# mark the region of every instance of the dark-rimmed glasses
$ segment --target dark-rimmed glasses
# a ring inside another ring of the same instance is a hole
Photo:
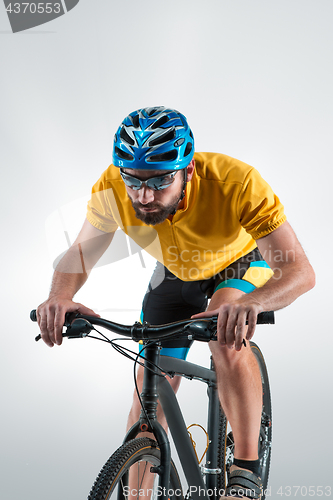
[[[166,188],[170,186],[173,182],[177,171],[169,172],[160,176],[150,178],[144,181],[135,177],[124,172],[120,168],[120,174],[125,184],[129,187],[134,190],[140,190],[144,186],[150,189],[158,191]]]

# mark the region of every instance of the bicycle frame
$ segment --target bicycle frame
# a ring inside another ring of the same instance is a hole
[[[193,500],[198,500],[204,496],[208,496],[207,490],[216,491],[217,481],[217,474],[221,472],[217,467],[218,426],[219,412],[219,402],[216,384],[216,375],[211,362],[210,369],[179,359],[160,355],[158,344],[145,348],[145,366],[143,386],[141,397],[151,423],[150,427],[143,411],[140,418],[127,433],[124,442],[134,438],[144,430],[152,431],[161,450],[161,469],[154,471],[159,473],[159,486],[162,492],[167,494],[169,486],[170,463],[171,455],[168,437],[161,425],[157,422],[156,417],[157,400],[159,400],[165,415],[190,491],[190,495]],[[206,476],[206,485],[196,457],[177,398],[171,386],[165,377],[161,377],[147,368],[150,362],[160,367],[163,371],[186,377],[186,378],[199,380],[208,384],[208,426],[209,446],[207,451],[205,472]]]
[[[197,320],[188,320],[157,326],[137,322],[133,325],[122,325],[98,317],[81,315],[77,313],[68,313],[65,318],[66,334],[62,335],[71,338],[80,338],[88,336],[93,329],[94,324],[134,340],[146,342],[144,362],[145,369],[141,399],[143,408],[139,421],[134,424],[125,437],[124,443],[135,438],[141,432],[152,432],[159,446],[159,462],[152,461],[161,464],[151,467],[150,471],[159,475],[159,486],[158,495],[167,500],[170,476],[175,484],[179,485],[178,478],[169,475],[172,462],[169,442],[166,432],[157,420],[157,405],[159,400],[167,420],[188,485],[190,499],[197,500],[202,496],[214,498],[223,493],[216,490],[220,473],[225,473],[225,463],[222,471],[217,468],[221,448],[219,427],[221,412],[216,383],[216,377],[212,363],[210,369],[186,361],[160,355],[160,344],[156,341],[179,335],[199,341],[208,342],[216,340],[216,318]],[[204,381],[208,386],[208,433],[209,441],[206,467],[200,468],[176,397],[163,373]],[[250,343],[260,368],[263,388],[263,406],[258,448],[263,485],[267,485],[270,461],[271,431],[271,403],[268,377],[264,359],[257,345]],[[115,467],[119,461],[117,453],[123,451],[121,446],[110,458],[106,464],[108,475],[98,476],[92,490],[98,489],[100,485],[109,487],[111,480],[109,466]],[[258,314],[257,324],[274,324],[274,314],[272,310]],[[126,446],[126,454],[133,451],[135,446],[143,444],[141,440]],[[144,442],[150,450],[156,445],[149,439]],[[135,449],[139,454],[133,460],[141,461],[143,450]],[[36,310],[32,310],[29,317],[33,321],[37,320]],[[222,420],[224,432],[226,427],[226,420]],[[121,468],[131,465],[126,461]],[[114,344],[103,335],[105,341]],[[115,465],[113,462],[114,456],[118,461]],[[230,447],[234,441],[230,436]],[[116,482],[123,477],[117,475]],[[206,475],[206,481],[203,480],[202,474]],[[34,339],[40,340],[41,334]],[[226,440],[223,452],[226,451]]]

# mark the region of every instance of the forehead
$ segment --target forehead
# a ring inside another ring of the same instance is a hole
[[[168,171],[166,170],[144,170],[128,169],[126,168],[121,170],[127,174],[142,180],[145,180],[150,178],[163,176],[169,174],[173,172],[173,170]]]

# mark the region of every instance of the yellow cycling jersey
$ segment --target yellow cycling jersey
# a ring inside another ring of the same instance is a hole
[[[222,154],[212,153],[194,153],[195,170],[191,181],[187,184],[183,208],[159,224],[150,227],[137,219],[119,172],[118,168],[111,164],[92,189],[92,195],[88,205],[87,219],[95,227],[105,232],[113,232],[119,227],[126,233],[142,248],[163,264],[175,275],[182,280],[187,281],[200,280],[210,278],[256,247],[256,240],[270,233],[282,224],[286,219],[283,206],[271,188],[254,168],[238,160]]]

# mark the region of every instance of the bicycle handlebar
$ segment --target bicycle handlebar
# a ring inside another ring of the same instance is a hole
[[[87,336],[94,329],[94,325],[103,327],[112,332],[121,335],[132,338],[134,341],[161,340],[166,337],[186,337],[191,340],[195,340],[208,342],[214,339],[216,333],[217,317],[213,317],[200,319],[190,319],[162,325],[150,325],[148,322],[142,323],[137,322],[132,325],[125,325],[116,323],[94,316],[82,315],[78,313],[67,313],[65,316],[65,322],[64,326],[68,328],[62,337],[75,338],[81,338]],[[260,313],[257,317],[257,324],[274,324],[274,311]],[[30,314],[30,319],[36,323],[37,317],[36,310],[32,310]],[[41,339],[41,334],[34,339],[37,341]]]

